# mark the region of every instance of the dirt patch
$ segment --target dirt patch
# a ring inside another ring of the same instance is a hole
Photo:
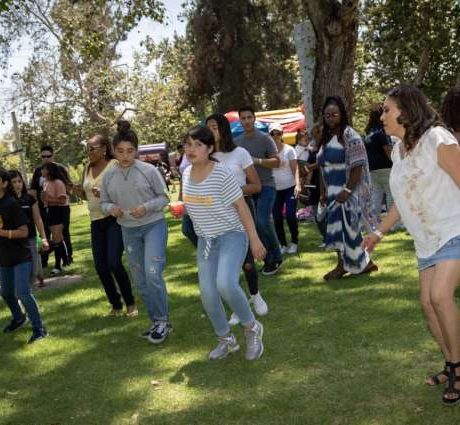
[[[82,280],[82,275],[75,274],[73,275],[65,275],[46,278],[45,277],[44,282],[45,286],[41,287],[34,285],[34,290],[43,290],[51,288],[57,288],[80,283]]]

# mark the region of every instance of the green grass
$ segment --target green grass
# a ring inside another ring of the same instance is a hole
[[[261,290],[271,309],[264,319],[266,352],[258,362],[246,362],[242,351],[223,361],[210,363],[206,356],[215,343],[211,327],[203,312],[198,293],[194,252],[189,243],[181,237],[179,221],[169,220],[168,266],[165,275],[169,289],[171,317],[175,331],[163,346],[156,347],[136,336],[149,326],[145,310],[140,304],[141,315],[136,319],[106,317],[109,307],[94,271],[89,243],[89,226],[83,205],[72,209],[75,261],[71,271],[84,274],[83,282],[69,286],[41,291],[36,294],[51,337],[31,346],[25,345],[30,331],[22,330],[12,335],[0,334],[0,423],[13,425],[122,424],[322,424],[343,425],[455,424],[460,418],[460,407],[448,408],[441,405],[441,388],[427,388],[422,384],[426,373],[440,369],[443,361],[428,333],[419,308],[416,264],[410,239],[403,231],[387,237],[374,256],[381,271],[372,275],[324,283],[320,277],[334,265],[335,255],[316,249],[320,241],[313,225],[301,225],[300,256],[287,258],[279,275],[260,278]],[[1,303],[0,322],[9,319],[7,308]],[[242,332],[238,327],[236,335],[243,342]]]

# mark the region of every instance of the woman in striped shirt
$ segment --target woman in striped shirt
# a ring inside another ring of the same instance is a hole
[[[238,316],[245,330],[246,344],[246,360],[259,359],[263,352],[263,326],[255,319],[245,295],[239,284],[239,274],[245,258],[248,244],[248,239],[254,258],[261,259],[265,258],[266,251],[257,234],[252,217],[244,199],[242,191],[231,171],[211,158],[215,145],[213,133],[208,128],[198,127],[189,131],[185,146],[185,152],[191,164],[183,173],[183,198],[187,211],[193,222],[198,238],[198,248],[197,257],[201,300],[219,340],[217,347],[209,353],[209,359],[214,360],[224,358],[229,354],[240,349],[234,336],[230,331],[222,301],[222,298]]]

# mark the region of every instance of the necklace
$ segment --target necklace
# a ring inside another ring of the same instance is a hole
[[[131,170],[131,169],[130,167],[126,173],[123,172],[123,169],[120,169],[121,172],[123,176],[125,181],[129,180],[128,179],[129,174]]]

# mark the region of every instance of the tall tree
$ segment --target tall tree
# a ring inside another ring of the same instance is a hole
[[[353,99],[353,80],[355,65],[356,48],[358,37],[359,13],[359,0],[304,0],[303,3],[306,13],[312,24],[316,35],[316,70],[313,85],[313,107],[316,120],[318,117],[325,98],[330,95],[338,95],[342,96],[350,112],[352,111]]]
[[[128,33],[136,26],[142,17],[148,17],[158,21],[163,19],[164,10],[161,2],[154,0],[133,0],[128,2],[123,0],[92,0],[82,1],[60,0],[25,0],[16,7],[11,7],[0,16],[2,51],[5,55],[9,50],[13,41],[24,35],[28,36],[36,49],[33,58],[23,74],[18,77],[19,94],[18,98],[20,102],[29,105],[31,109],[40,107],[44,104],[72,106],[101,126],[105,126],[116,118],[116,107],[123,107],[126,97],[123,87],[126,74],[122,68],[116,66],[119,55],[117,49],[120,43],[127,38]]]
[[[197,0],[189,3],[187,33],[186,37],[191,47],[191,53],[187,65],[189,90],[187,94],[190,102],[200,105],[202,110],[210,100],[213,109],[224,112],[245,104],[250,104],[257,108],[279,108],[296,104],[300,102],[298,72],[295,59],[295,51],[292,39],[292,20],[295,15],[296,1],[265,1],[235,0],[224,4],[219,0]]]
[[[363,40],[365,50],[369,52],[370,58],[368,68],[368,73],[374,75],[378,80],[381,86],[386,87],[399,82],[411,83],[421,87],[434,101],[439,101],[445,91],[450,87],[460,82],[460,3],[456,0],[433,1],[429,0],[365,0],[364,5],[364,13]]]

